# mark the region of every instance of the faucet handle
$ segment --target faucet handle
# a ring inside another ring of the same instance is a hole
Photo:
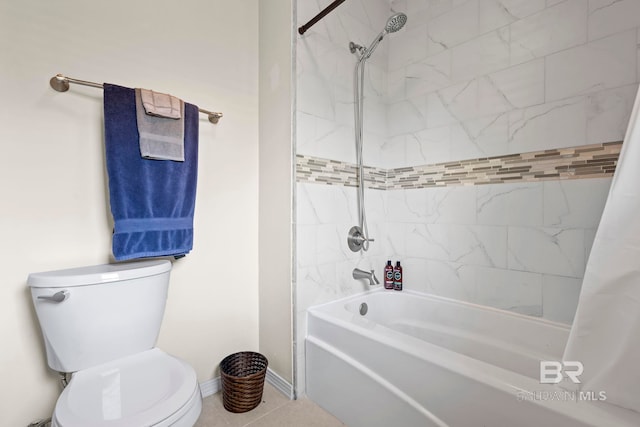
[[[375,239],[366,237],[361,227],[357,226],[353,226],[349,231],[347,240],[348,246],[352,252],[356,252],[360,251],[363,247],[366,241],[367,243],[375,241]]]
[[[65,301],[69,296],[69,291],[65,290],[62,290],[57,292],[52,295],[41,295],[37,296],[37,299],[39,299],[53,302],[58,303]]]

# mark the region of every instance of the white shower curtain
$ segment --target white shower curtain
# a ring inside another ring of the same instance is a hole
[[[608,197],[586,268],[577,311],[564,355],[564,361],[577,361],[583,364],[584,370],[580,378],[579,390],[598,393],[606,392],[607,402],[640,412],[640,121],[640,96],[637,95]]]

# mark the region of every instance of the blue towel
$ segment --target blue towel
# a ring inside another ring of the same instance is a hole
[[[151,160],[142,158],[139,151],[135,96],[135,90],[104,83],[104,110],[106,161],[109,180],[110,205],[114,221],[114,230],[112,248],[116,260],[164,256],[183,256],[191,250],[193,245],[193,222],[197,177],[198,147],[198,107],[185,102],[184,121],[184,146],[185,162]]]

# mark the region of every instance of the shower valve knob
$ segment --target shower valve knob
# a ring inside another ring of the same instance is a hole
[[[364,235],[361,227],[357,226],[353,226],[349,231],[347,242],[349,247],[353,252],[357,252],[361,250],[365,242],[372,242],[376,239],[368,238]]]

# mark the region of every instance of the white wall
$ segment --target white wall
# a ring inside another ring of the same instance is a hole
[[[292,85],[292,33],[293,1],[261,0],[259,32],[260,36],[260,90],[259,211],[259,250],[260,352],[268,358],[270,368],[289,382],[293,384],[292,268],[292,233],[292,190],[292,164],[293,160],[292,125],[293,90]]]
[[[110,227],[103,148],[102,91],[73,85],[68,93],[54,92],[47,80],[57,72],[88,80],[151,88],[171,93],[204,108],[222,111],[225,115],[218,125],[211,125],[204,116],[200,122],[200,159],[195,220],[195,241],[192,253],[174,264],[168,304],[158,346],[186,360],[194,366],[201,382],[217,376],[217,365],[224,356],[237,350],[258,350],[258,1],[190,0],[186,2],[119,0],[103,4],[73,0],[53,2],[0,0],[0,91],[3,101],[0,110],[0,134],[1,222],[3,272],[0,305],[0,374],[5,384],[0,393],[0,418],[3,425],[20,426],[50,414],[59,392],[55,377],[46,366],[42,341],[26,285],[27,274],[31,272],[110,262]]]

